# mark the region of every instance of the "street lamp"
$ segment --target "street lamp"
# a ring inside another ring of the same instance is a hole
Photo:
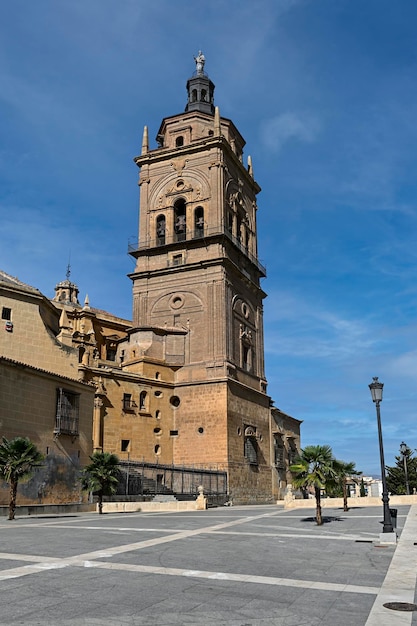
[[[373,377],[373,382],[369,386],[371,393],[372,399],[376,406],[377,419],[381,468],[382,488],[383,516],[384,517],[383,526],[383,533],[394,533],[389,507],[389,499],[386,482],[384,455],[382,434],[380,412],[380,402],[382,401],[383,389],[383,383],[379,382],[377,377]]]
[[[407,453],[408,447],[404,441],[400,445],[400,451],[402,455],[404,464],[405,479],[406,487],[406,494],[409,495],[410,493],[408,477],[407,458]]]

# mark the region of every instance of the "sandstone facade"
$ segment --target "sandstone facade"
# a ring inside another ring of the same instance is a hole
[[[0,353],[7,358],[76,380],[81,389],[89,390],[90,425],[85,434],[91,450],[113,451],[123,460],[217,469],[228,472],[228,497],[235,502],[264,502],[283,497],[290,478],[288,468],[300,445],[300,422],[275,408],[267,390],[264,363],[263,302],[265,295],[260,282],[266,271],[258,259],[256,222],[258,185],[254,178],[251,158],[244,164],[245,141],[231,120],[222,117],[214,104],[214,85],[201,68],[187,81],[188,99],[185,112],[163,119],[157,134],[157,147],[151,148],[145,126],[141,154],[134,159],[139,169],[140,205],[138,239],[129,249],[137,264],[132,274],[133,320],[124,320],[78,301],[78,289],[69,276],[55,287],[55,298],[50,303],[36,290],[22,297],[15,289],[13,311],[13,333],[3,334]],[[34,302],[44,302],[35,315]],[[45,385],[45,401],[53,389]]]

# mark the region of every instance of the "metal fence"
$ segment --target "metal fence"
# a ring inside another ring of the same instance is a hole
[[[203,485],[204,494],[210,496],[227,495],[227,471],[198,467],[182,467],[171,465],[165,465],[134,461],[120,461],[121,475],[117,491],[117,495],[136,496],[156,495],[161,494],[181,496],[197,496],[199,485]]]

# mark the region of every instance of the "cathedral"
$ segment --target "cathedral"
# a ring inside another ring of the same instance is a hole
[[[136,261],[132,274],[133,320],[124,320],[91,306],[87,299],[80,305],[77,285],[67,278],[56,285],[54,299],[43,303],[45,336],[34,354],[17,348],[24,339],[16,322],[20,305],[7,274],[0,272],[0,308],[12,329],[1,329],[7,340],[0,343],[0,367],[23,364],[64,377],[50,423],[43,424],[56,442],[70,437],[75,448],[80,441],[80,394],[87,396],[91,413],[83,416],[92,451],[108,451],[119,455],[125,471],[138,474],[143,489],[145,468],[156,468],[155,481],[178,494],[182,489],[167,484],[167,468],[185,468],[198,473],[198,483],[215,476],[225,500],[241,503],[270,502],[283,497],[290,478],[289,466],[300,448],[300,421],[277,409],[268,394],[264,363],[263,301],[266,296],[260,282],[267,272],[258,259],[257,238],[257,196],[261,189],[254,178],[251,157],[244,158],[245,141],[231,120],[223,117],[214,102],[215,86],[205,71],[205,59],[200,51],[193,75],[188,79],[185,111],[163,119],[156,135],[156,147],[151,147],[145,125],[140,155],[133,159],[139,170],[140,208],[137,241],[129,244],[129,253]],[[75,417],[78,421],[78,432],[60,427]],[[52,442],[48,447],[48,454],[57,453]],[[52,341],[49,353],[41,346]],[[126,492],[133,495],[126,477]],[[39,316],[39,306],[30,313]],[[77,458],[85,459],[86,449]]]

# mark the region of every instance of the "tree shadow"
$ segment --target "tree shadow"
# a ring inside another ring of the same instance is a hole
[[[323,524],[324,524],[335,522],[341,522],[345,521],[345,518],[337,516],[322,516],[322,520]],[[303,518],[299,521],[303,522],[312,523],[312,522],[316,523],[316,517],[306,517],[308,518]]]
[[[70,515],[72,514],[67,515],[63,514],[48,514],[44,515],[40,514],[38,515],[27,515],[30,517],[34,519],[54,519],[61,518],[59,519],[68,518],[76,518],[80,516],[78,515]]]
[[[355,506],[349,506],[348,509],[348,511],[354,510],[358,510],[366,508],[367,507]],[[344,508],[342,507],[335,507],[335,509],[344,511]]]

